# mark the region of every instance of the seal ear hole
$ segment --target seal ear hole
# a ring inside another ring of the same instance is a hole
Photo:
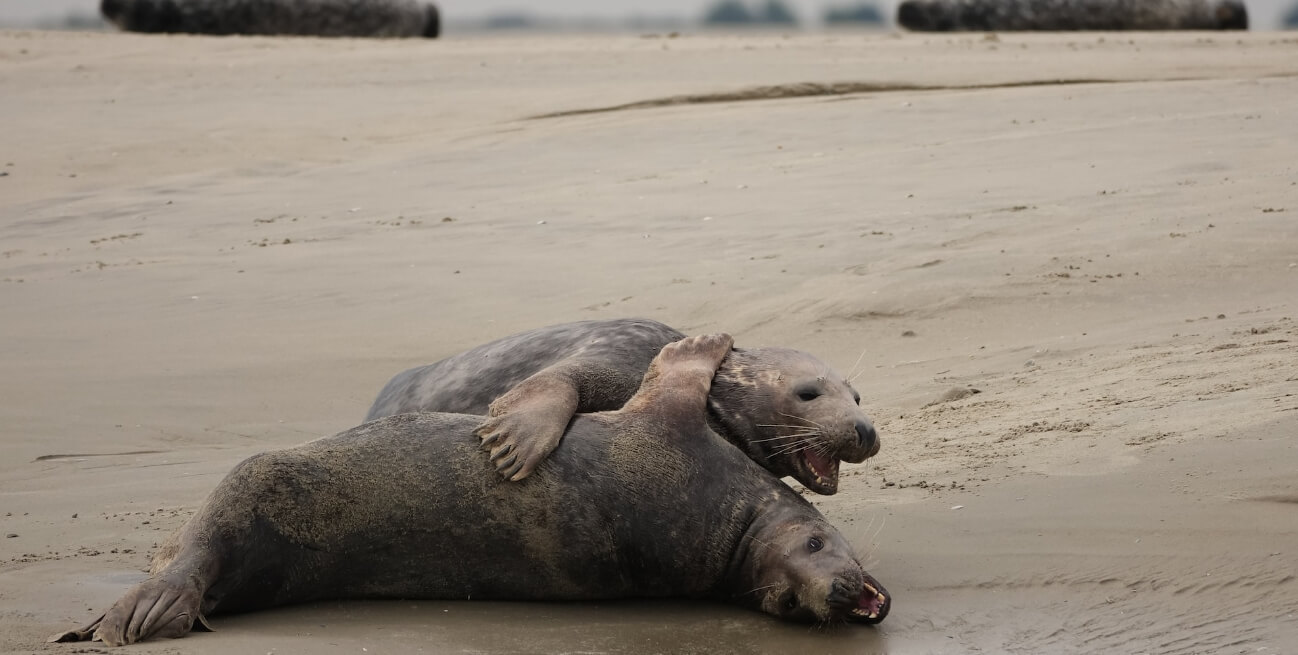
[[[820,537],[815,536],[808,538],[807,547],[808,551],[812,553],[820,551],[824,547],[823,541]]]
[[[781,608],[786,612],[792,612],[798,608],[798,602],[796,594],[792,591],[788,591],[781,600],[780,603]]]

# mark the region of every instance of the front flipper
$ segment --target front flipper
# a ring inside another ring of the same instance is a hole
[[[557,446],[579,403],[579,389],[577,383],[560,368],[551,367],[530,377],[493,402],[490,407],[488,418],[475,431],[481,440],[482,449],[490,450],[490,457],[500,475],[512,481],[519,481],[527,477]]]
[[[189,633],[197,623],[202,629],[211,630],[200,610],[202,595],[196,583],[182,577],[158,576],[149,578],[132,589],[112,606],[106,614],[83,628],[54,635],[48,641],[61,642],[98,640],[110,646],[120,646],[154,638],[177,638]]]

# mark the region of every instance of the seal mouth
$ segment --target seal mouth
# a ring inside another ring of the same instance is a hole
[[[879,583],[866,573],[860,591],[852,594],[843,581],[836,581],[828,601],[829,605],[839,611],[847,621],[855,623],[876,624],[884,620],[890,611],[891,598]]]
[[[863,589],[857,600],[856,606],[849,609],[848,616],[850,621],[871,624],[876,624],[882,621],[887,615],[890,609],[890,598],[873,579],[867,576],[867,580],[863,584]]]
[[[801,456],[797,458],[798,470],[795,476],[799,482],[812,491],[822,495],[829,495],[835,493],[837,489],[839,468],[839,461],[831,457],[818,452],[812,447],[799,452]]]

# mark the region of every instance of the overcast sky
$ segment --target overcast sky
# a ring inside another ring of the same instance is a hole
[[[712,0],[534,0],[530,2],[515,0],[435,0],[448,21],[477,17],[509,10],[529,12],[540,15],[576,17],[620,17],[636,14],[655,16],[670,15],[698,17]],[[98,0],[0,0],[0,23],[13,25],[51,17],[59,17],[73,10],[91,12],[97,11]],[[1246,0],[1253,26],[1257,28],[1274,28],[1285,9],[1298,0]],[[805,21],[819,16],[825,7],[855,4],[856,0],[786,0],[787,4],[795,8]],[[878,4],[891,10],[898,0],[877,0]]]

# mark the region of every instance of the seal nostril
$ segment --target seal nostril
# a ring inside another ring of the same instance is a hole
[[[873,451],[876,447],[878,439],[877,434],[872,425],[866,422],[857,422],[856,429],[860,446],[867,451]]]

